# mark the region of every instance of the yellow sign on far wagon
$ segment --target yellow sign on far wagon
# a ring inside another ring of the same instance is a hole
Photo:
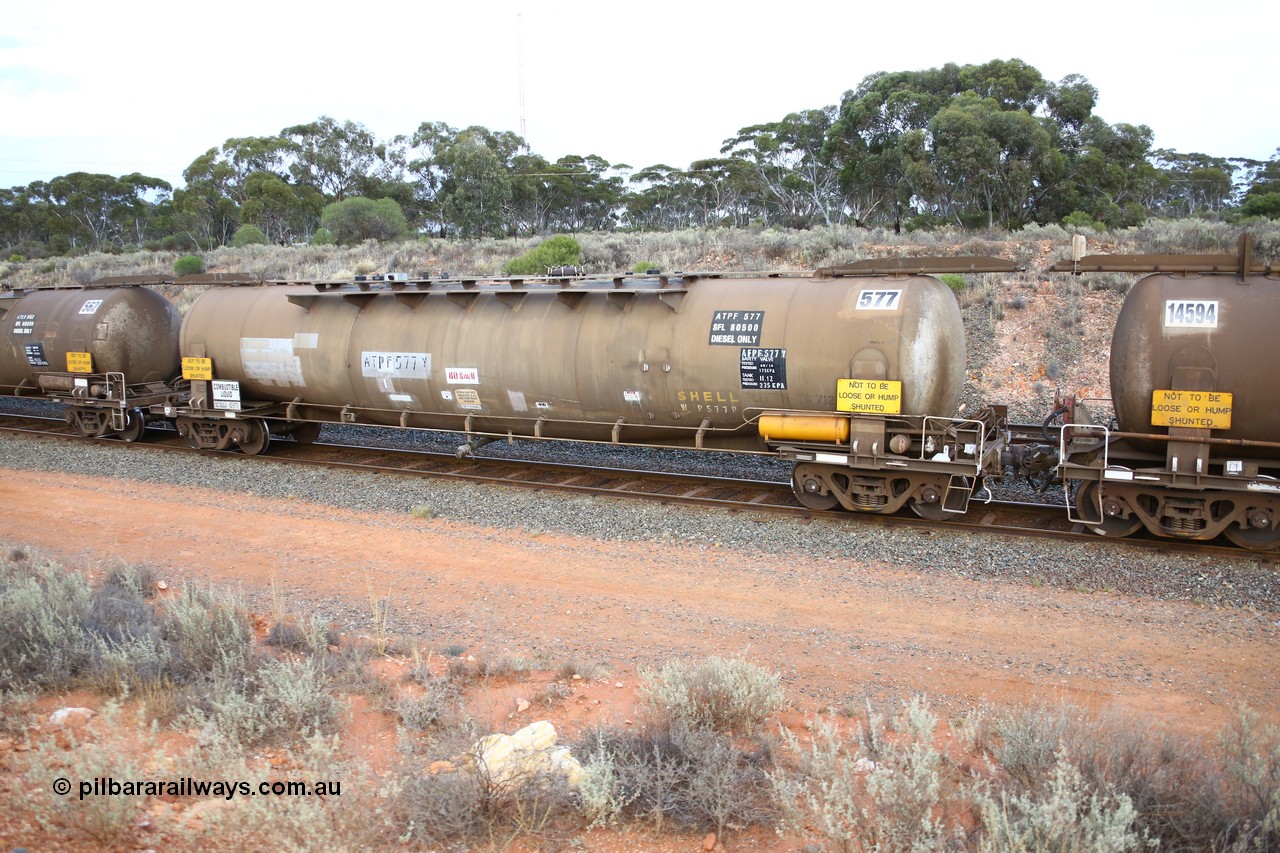
[[[1225,392],[1174,390],[1154,390],[1152,401],[1152,426],[1221,429],[1230,429],[1233,395]]]
[[[213,380],[212,360],[208,358],[182,357],[182,374],[184,379],[191,380]]]
[[[92,373],[92,354],[87,352],[68,352],[66,355],[67,367],[67,371],[71,373]]]
[[[843,412],[885,414],[901,414],[901,381],[876,380],[838,379],[836,409]]]

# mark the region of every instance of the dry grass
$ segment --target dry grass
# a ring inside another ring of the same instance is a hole
[[[573,235],[582,246],[583,266],[590,272],[625,272],[642,263],[666,270],[804,270],[856,261],[867,257],[972,254],[1000,256],[1039,271],[1069,255],[1071,231],[1055,225],[1029,226],[1016,233],[963,231],[956,229],[898,234],[885,230],[840,225],[801,231],[771,228],[707,229],[670,232],[592,233]],[[354,246],[271,246],[221,247],[203,254],[208,272],[240,272],[275,279],[341,279],[367,273],[394,271],[433,275],[454,274],[498,275],[506,263],[541,242],[542,238],[459,240],[421,239],[396,243],[367,242]],[[0,278],[7,287],[73,286],[103,275],[171,274],[179,251],[140,252],[124,255],[92,253],[76,257],[0,264]],[[1107,232],[1086,232],[1092,247],[1110,252],[1233,252],[1241,229],[1233,225],[1196,220],[1152,221],[1139,227]],[[1280,258],[1280,223],[1249,223],[1258,257],[1269,262]]]

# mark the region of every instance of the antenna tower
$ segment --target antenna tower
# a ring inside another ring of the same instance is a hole
[[[517,10],[516,16],[517,44],[518,82],[520,135],[525,142],[526,153],[530,149],[527,140],[523,63],[522,38],[522,13]]]

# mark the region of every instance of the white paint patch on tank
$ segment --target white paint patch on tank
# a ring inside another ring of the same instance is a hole
[[[240,338],[241,361],[245,377],[264,384],[302,389],[306,387],[300,360],[294,353],[294,342],[292,338]]]

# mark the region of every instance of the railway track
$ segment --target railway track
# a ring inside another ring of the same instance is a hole
[[[1249,553],[1233,546],[1190,541],[1182,542],[1136,536],[1108,540],[1069,521],[1063,505],[975,498],[967,514],[942,520],[922,519],[908,513],[894,515],[854,514],[841,510],[818,511],[801,506],[792,494],[791,483],[586,465],[474,456],[460,459],[451,453],[325,441],[303,444],[288,439],[273,441],[269,454],[249,457],[237,451],[195,451],[172,429],[152,425],[141,442],[127,443],[111,438],[98,440],[135,452],[197,453],[205,457],[226,457],[285,465],[306,465],[402,476],[415,476],[609,497],[649,500],[674,505],[715,507],[734,512],[766,513],[849,524],[874,523],[936,531],[981,532],[1008,536],[1046,538],[1078,543],[1089,542],[1174,553],[1240,557]],[[39,415],[0,412],[0,434],[25,435],[51,440],[86,441],[61,419]],[[1269,563],[1274,554],[1259,553],[1259,559]],[[1021,429],[1024,439],[1031,428]]]

